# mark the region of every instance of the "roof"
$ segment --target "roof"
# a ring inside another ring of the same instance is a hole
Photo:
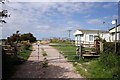
[[[83,33],[81,31],[77,30],[76,31],[73,35],[82,35]]]
[[[76,30],[77,31],[73,34],[76,35],[80,35],[86,33],[110,33],[108,31],[98,30],[89,30],[80,29]]]
[[[113,27],[109,29],[109,31],[115,28],[116,27]],[[120,24],[118,24],[117,27],[120,27]]]
[[[79,31],[86,32],[99,33],[110,33],[108,31],[100,30],[90,30],[78,29]]]

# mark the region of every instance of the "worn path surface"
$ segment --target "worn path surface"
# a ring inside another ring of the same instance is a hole
[[[83,78],[80,75],[75,72],[74,68],[71,63],[68,63],[60,53],[59,55],[59,52],[54,48],[48,45],[40,45],[38,50],[38,46],[34,44],[33,45],[33,49],[32,53],[29,58],[28,61],[27,61],[23,64],[18,66],[18,69],[13,77],[14,78]],[[46,68],[42,68],[41,60],[42,61],[43,61],[42,50],[43,48],[45,52],[46,51],[48,55],[47,58],[49,62],[49,66]],[[39,49],[39,53],[38,52]],[[39,55],[39,58],[38,56]]]

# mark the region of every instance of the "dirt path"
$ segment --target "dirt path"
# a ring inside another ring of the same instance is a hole
[[[72,65],[73,64],[68,63],[60,53],[59,55],[59,52],[57,50],[50,46],[46,45],[40,45],[39,48],[39,59],[38,56],[38,46],[34,44],[33,47],[33,51],[28,60],[28,61],[23,64],[18,66],[18,69],[13,77],[14,78],[83,78],[78,74],[76,73]],[[41,60],[42,61],[43,61],[42,50],[41,51],[42,48],[46,51],[48,55],[47,58],[49,62],[49,66],[46,68],[42,68]]]

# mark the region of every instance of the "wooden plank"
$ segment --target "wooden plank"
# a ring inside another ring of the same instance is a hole
[[[90,52],[90,54],[96,54],[96,52]]]
[[[85,52],[90,52],[92,50],[85,50]]]
[[[96,45],[94,44],[81,44],[84,45]]]
[[[94,55],[86,54],[81,55],[84,57],[99,57],[101,55]]]

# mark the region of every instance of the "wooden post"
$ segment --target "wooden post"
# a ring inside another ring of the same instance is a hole
[[[100,53],[104,52],[103,51],[103,42],[100,41]]]
[[[116,21],[115,32],[115,54],[117,51],[116,52],[117,44],[117,19],[114,21]]]
[[[38,45],[38,62],[39,60],[39,43]]]
[[[81,57],[82,59],[82,45],[81,43],[79,47],[78,45],[77,53],[79,54],[77,54],[79,58],[79,61]]]
[[[82,44],[80,44],[80,52],[79,50],[80,54],[80,58],[82,58]]]

